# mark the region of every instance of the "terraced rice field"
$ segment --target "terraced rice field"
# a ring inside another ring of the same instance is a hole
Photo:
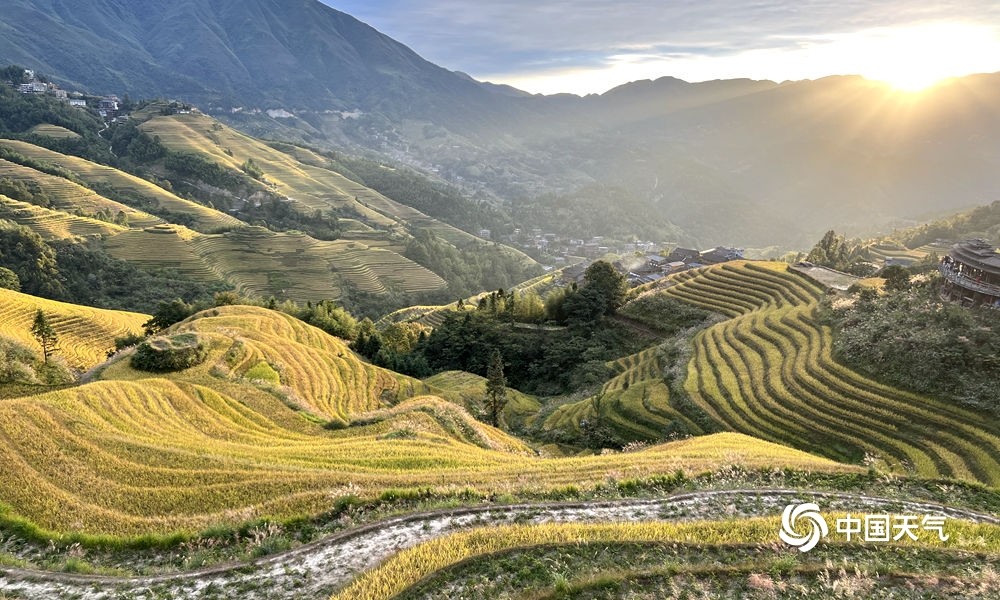
[[[666,438],[673,427],[679,425],[689,432],[701,432],[701,427],[670,405],[670,394],[663,378],[663,365],[658,347],[652,347],[641,352],[608,363],[616,374],[602,388],[598,394],[579,402],[562,405],[547,418],[544,425],[546,429],[559,429],[580,432],[584,423],[598,424],[611,429],[624,441],[654,441]]]
[[[51,199],[54,208],[69,213],[79,210],[90,216],[102,210],[107,211],[116,216],[121,210],[128,218],[131,227],[149,227],[162,223],[161,219],[104,197],[91,190],[66,179],[48,174],[4,160],[0,158],[0,177],[7,177],[14,180],[37,183],[42,191]]]
[[[200,531],[212,525],[240,523],[263,517],[282,519],[326,511],[339,496],[377,497],[387,489],[421,489],[446,496],[468,488],[486,493],[539,492],[572,485],[584,488],[606,480],[708,470],[724,464],[838,471],[856,469],[774,444],[733,434],[693,439],[623,455],[565,459],[541,459],[522,452],[523,444],[501,432],[471,420],[450,403],[425,395],[389,408],[411,388],[422,391],[422,384],[358,361],[341,341],[285,315],[253,307],[230,306],[200,313],[171,331],[195,333],[209,348],[209,359],[200,366],[162,377],[132,370],[125,356],[105,369],[97,381],[78,387],[0,403],[0,464],[6,465],[0,489],[5,505],[4,518],[22,519],[48,531],[128,536]],[[279,375],[280,383],[249,380],[248,373],[262,373],[262,362]],[[323,418],[355,422],[354,426],[329,431],[319,424]]]
[[[486,396],[486,379],[478,375],[462,371],[446,371],[425,379],[424,383],[429,387],[427,392],[444,398],[468,409],[475,407],[482,409],[482,404]],[[513,425],[522,426],[531,422],[540,408],[540,402],[533,396],[508,388],[507,393],[507,402],[502,413],[502,424],[508,428]]]
[[[950,477],[978,481],[991,485],[1000,484],[1000,427],[993,419],[952,405],[892,388],[862,376],[838,364],[831,356],[831,331],[815,321],[818,302],[823,290],[777,263],[736,262],[680,273],[663,293],[733,318],[707,329],[696,336],[685,389],[700,407],[727,428],[841,460],[858,461],[867,455],[877,458],[895,470],[930,477]]]
[[[936,254],[940,257],[947,256],[953,245],[953,242],[935,241],[913,249],[913,252],[918,253],[922,253],[923,255]]]
[[[172,269],[196,281],[212,282],[220,279],[215,271],[197,254],[192,246],[192,242],[198,234],[181,226],[165,224],[149,228],[131,230],[119,234],[107,240],[104,245],[109,254],[117,258],[128,261],[147,268],[167,268]]]
[[[79,134],[69,129],[53,124],[40,124],[33,127],[28,133],[60,139],[77,139],[81,137]]]
[[[106,241],[105,246],[113,256],[148,267],[171,268],[200,281],[226,280],[241,293],[261,297],[291,298],[301,302],[340,299],[345,284],[363,291],[382,294],[390,287],[409,293],[436,290],[447,284],[434,273],[391,251],[377,248],[372,249],[360,243],[341,240],[331,242],[319,241],[298,232],[276,233],[260,227],[248,227],[220,234],[199,234],[181,226],[162,225],[154,228],[124,232]]]
[[[0,139],[0,144],[28,157],[57,165],[72,172],[89,185],[107,185],[119,193],[133,198],[133,204],[151,204],[165,211],[192,216],[195,220],[193,226],[195,230],[206,233],[211,233],[240,228],[246,225],[232,216],[185,199],[181,198],[154,184],[114,168],[102,165],[77,157],[63,154],[20,141]]]
[[[936,536],[894,544],[880,551],[921,557],[921,578],[912,575],[898,565],[879,562],[876,549],[857,543],[824,543],[815,552],[790,559],[791,550],[774,544],[781,523],[778,517],[758,517],[733,521],[618,523],[609,524],[571,523],[492,526],[454,533],[399,552],[333,596],[330,600],[388,600],[392,598],[453,597],[504,597],[515,591],[536,599],[583,598],[791,598],[869,597],[888,598],[951,597],[951,593],[922,595],[922,591],[967,590],[960,597],[987,598],[995,576],[992,567],[1000,553],[1000,528],[993,523],[949,522],[950,538],[942,543]],[[938,569],[963,579],[942,582],[936,576]],[[771,578],[798,580],[794,586],[780,586]],[[837,572],[840,563],[856,566],[855,573]],[[772,562],[782,557],[789,563],[784,569],[775,569]],[[777,594],[791,587],[795,595]],[[683,589],[693,578],[699,585]],[[905,595],[885,595],[885,590]]]
[[[69,365],[80,370],[86,370],[104,361],[108,350],[114,348],[114,339],[132,333],[142,333],[142,325],[151,317],[142,314],[92,308],[44,299],[0,288],[0,335],[14,339],[30,347],[37,348],[40,357],[42,349],[31,334],[31,328],[37,310],[42,309],[59,338],[56,355],[65,358]]]
[[[376,325],[380,328],[385,327],[392,323],[405,322],[416,322],[433,328],[439,326],[448,315],[458,310],[457,303],[451,303],[444,305],[416,305],[403,308],[388,314],[381,318]],[[560,280],[559,272],[545,274],[515,286],[509,290],[522,294],[532,292],[542,297],[557,286]],[[480,298],[488,296],[491,292],[484,292],[468,298],[464,298],[467,309],[474,307]]]
[[[47,240],[58,240],[85,237],[113,236],[126,230],[123,227],[95,219],[75,216],[61,211],[55,211],[0,195],[0,218],[7,219],[29,228]]]
[[[375,192],[332,171],[296,161],[294,158],[230,128],[222,125],[208,116],[197,114],[187,114],[153,118],[140,125],[143,131],[160,137],[162,143],[171,150],[196,153],[230,169],[239,170],[247,158],[252,158],[264,173],[267,181],[275,186],[275,191],[286,196],[302,210],[310,213],[316,210],[347,209],[357,214],[364,222],[385,228],[398,224],[395,220],[368,206],[367,202],[377,196]]]
[[[237,170],[250,157],[261,168],[273,190],[289,198],[300,210],[311,214],[315,210],[347,212],[366,227],[373,227],[402,234],[407,228],[426,229],[459,248],[483,241],[473,235],[432,218],[413,208],[389,198],[326,167],[328,161],[306,149],[296,149],[293,155],[284,153],[219,123],[208,116],[195,114],[153,117],[140,127],[150,135],[158,135],[164,145],[173,150],[198,153],[221,165]],[[496,251],[514,254],[527,264],[533,261],[521,252],[505,246],[497,246]],[[352,236],[362,241],[368,240],[363,228],[356,227]],[[372,232],[372,246],[376,245],[384,232]]]
[[[887,245],[872,245],[867,248],[870,256],[873,260],[884,262],[888,260],[892,260],[898,264],[911,264],[919,261],[925,257],[928,253],[917,250],[911,250],[901,246]]]

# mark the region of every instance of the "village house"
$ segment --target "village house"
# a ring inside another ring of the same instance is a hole
[[[706,264],[715,264],[735,260],[743,259],[743,250],[735,248],[717,247],[699,253],[699,262]]]

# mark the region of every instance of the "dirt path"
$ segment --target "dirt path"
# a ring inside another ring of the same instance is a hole
[[[92,600],[126,597],[135,600],[160,598],[321,599],[333,591],[400,550],[460,530],[481,526],[514,523],[579,522],[629,522],[726,518],[777,514],[790,502],[816,501],[824,510],[866,512],[878,511],[920,514],[944,514],[950,517],[1000,524],[1000,517],[940,505],[840,493],[777,489],[707,491],[676,495],[664,499],[478,507],[428,512],[389,519],[332,535],[294,549],[248,563],[220,565],[188,572],[154,576],[118,577],[73,574],[0,567],[0,592],[33,599],[72,598]]]

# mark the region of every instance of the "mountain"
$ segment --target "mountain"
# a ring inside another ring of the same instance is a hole
[[[145,97],[177,97],[204,105],[323,110],[383,111],[392,116],[462,114],[466,98],[487,103],[496,96],[472,80],[429,63],[408,48],[355,19],[313,0],[187,0],[165,3],[142,0],[103,0],[82,4],[53,0],[14,0],[6,4],[0,55],[8,61],[34,68],[64,82],[94,90]]]
[[[185,0],[167,4],[133,0],[96,0],[83,6],[57,0],[10,0],[0,29],[0,61],[25,64],[71,87],[143,97],[166,96],[193,102],[210,114],[250,134],[389,157],[449,181],[512,213],[515,226],[565,232],[574,237],[630,237],[612,225],[616,212],[648,225],[641,229],[625,226],[633,235],[688,244],[805,247],[831,226],[852,235],[872,235],[915,223],[927,214],[955,211],[992,201],[1000,179],[999,156],[991,142],[1000,131],[1000,75],[971,76],[951,81],[916,95],[898,92],[883,84],[846,76],[796,82],[732,80],[691,83],[669,77],[626,84],[601,95],[531,95],[432,65],[412,50],[355,19],[314,0]],[[578,206],[583,218],[565,219],[563,206]],[[603,199],[606,209],[594,210],[594,196]]]

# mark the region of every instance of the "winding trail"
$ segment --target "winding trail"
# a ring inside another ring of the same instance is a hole
[[[400,550],[458,531],[470,528],[513,523],[590,522],[629,522],[733,518],[777,514],[789,503],[815,501],[826,511],[885,512],[893,511],[920,514],[941,514],[976,522],[1000,524],[999,516],[936,504],[834,492],[816,492],[788,489],[738,489],[687,493],[659,499],[487,506],[440,510],[395,517],[340,532],[290,550],[245,563],[232,563],[164,575],[121,577],[75,574],[5,567],[0,567],[0,591],[41,599],[70,597],[91,600],[117,598],[127,592],[129,598],[146,599],[169,597],[200,598],[323,598]]]

